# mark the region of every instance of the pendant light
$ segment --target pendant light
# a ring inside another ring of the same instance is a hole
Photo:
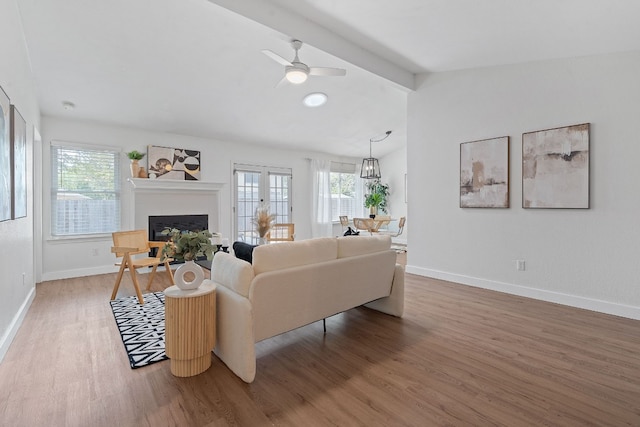
[[[390,130],[385,133],[383,137],[379,138],[370,138],[370,154],[369,158],[364,158],[362,164],[361,170],[360,177],[364,179],[377,179],[381,178],[381,174],[378,159],[372,157],[372,142],[379,142],[384,140],[390,135],[392,131]]]

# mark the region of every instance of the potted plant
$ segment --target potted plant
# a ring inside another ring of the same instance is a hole
[[[217,250],[217,246],[212,244],[211,238],[215,235],[207,230],[199,231],[184,231],[174,228],[167,228],[160,233],[171,238],[165,245],[162,250],[162,259],[167,258],[172,258],[178,261],[193,261],[204,256],[211,260],[214,254]],[[215,236],[220,236],[216,232]]]
[[[366,196],[364,204],[366,208],[369,208],[370,212],[370,217],[373,218],[376,216],[378,207],[380,206],[383,201],[383,196],[379,193],[371,193]]]
[[[365,207],[370,209],[370,217],[374,218],[378,210],[387,213],[387,199],[390,193],[388,184],[384,184],[377,180],[373,180],[366,184],[368,191],[368,193],[365,198]]]
[[[140,153],[140,152],[136,150],[132,150],[131,152],[126,153],[128,157],[131,161],[131,173],[133,178],[137,178],[139,176],[140,172],[139,160],[141,160],[145,155],[144,153]]]
[[[214,254],[218,249],[217,245],[213,245],[211,239],[215,234],[207,230],[199,231],[184,231],[174,228],[167,228],[160,233],[163,235],[168,235],[171,239],[163,246],[160,259],[171,258],[178,261],[184,261],[184,263],[175,270],[174,279],[176,286],[183,290],[189,290],[198,288],[204,279],[204,273],[201,267],[193,261],[204,256],[210,261]],[[190,272],[193,280],[189,280],[187,276]],[[220,237],[218,233],[215,233],[216,237]]]

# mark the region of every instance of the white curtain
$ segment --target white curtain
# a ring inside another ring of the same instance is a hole
[[[312,159],[310,168],[312,191],[311,227],[312,237],[328,237],[332,236],[331,203],[330,171],[331,165],[331,161]]]
[[[368,217],[369,212],[364,208],[364,202],[366,190],[366,180],[361,178],[360,179],[359,171],[356,171],[355,178],[355,195],[357,203],[355,207],[354,217]]]

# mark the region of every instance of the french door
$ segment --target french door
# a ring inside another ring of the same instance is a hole
[[[292,191],[292,172],[290,168],[282,168],[241,164],[234,164],[234,193],[235,197],[234,204],[234,224],[236,240],[256,245],[259,237],[252,222],[257,207],[264,204],[268,206],[270,213],[275,215],[275,223],[290,223],[292,211],[291,195]]]

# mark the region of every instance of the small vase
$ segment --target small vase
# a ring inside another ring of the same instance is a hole
[[[140,168],[138,160],[132,160],[130,166],[131,170],[131,174],[132,178],[139,178]]]
[[[266,238],[264,237],[259,237],[258,240],[257,244],[259,245],[263,245],[267,243],[268,243]]]
[[[177,268],[174,274],[174,280],[176,285],[182,290],[191,290],[196,289],[200,286],[204,279],[204,274],[203,269],[192,260],[186,262]],[[185,280],[185,276],[189,273],[194,274],[194,279],[190,281]]]

